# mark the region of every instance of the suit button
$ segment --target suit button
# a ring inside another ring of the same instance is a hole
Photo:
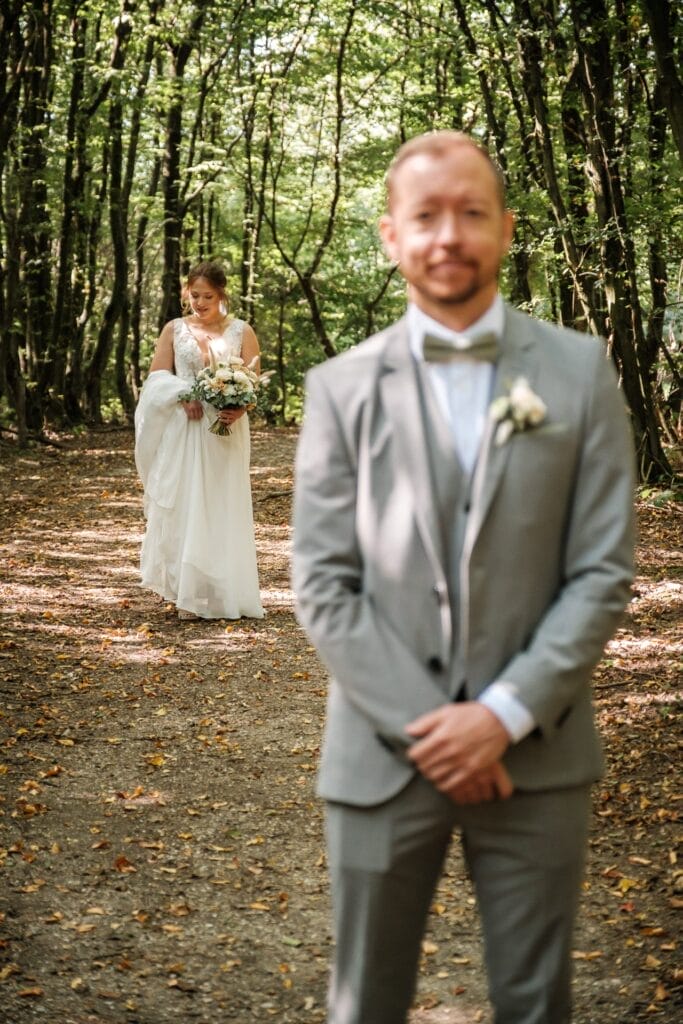
[[[431,656],[427,662],[427,666],[429,670],[435,673],[441,673],[443,670],[443,664],[441,660],[438,656]]]

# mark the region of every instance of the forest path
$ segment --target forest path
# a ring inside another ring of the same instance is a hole
[[[294,617],[289,581],[290,513],[295,430],[257,428],[253,433],[252,474],[261,583],[267,615],[263,621],[180,623],[162,601],[139,588],[137,566],[143,524],[130,430],[104,430],[21,452],[0,441],[0,603],[0,1020],[5,1024],[154,1024],[270,1021],[297,1024],[322,1021],[330,950],[329,901],[320,806],[313,792],[325,697],[325,675]],[[608,749],[608,775],[595,792],[595,818],[575,952],[577,1024],[633,1024],[634,1020],[677,1021],[676,916],[683,902],[675,849],[676,712],[683,656],[679,627],[683,600],[680,508],[642,506],[639,572],[633,609],[596,674],[596,698]],[[475,907],[456,843],[429,917],[414,1024],[472,1024],[489,1020]]]

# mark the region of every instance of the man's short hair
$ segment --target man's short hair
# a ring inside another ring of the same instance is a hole
[[[440,130],[415,136],[401,145],[394,156],[386,175],[387,206],[390,206],[395,175],[400,166],[408,159],[416,155],[424,154],[441,157],[454,147],[469,146],[479,152],[488,163],[493,173],[502,208],[506,208],[506,189],[505,180],[501,169],[484,146],[463,132],[451,130]]]

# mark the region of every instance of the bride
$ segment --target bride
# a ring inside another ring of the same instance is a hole
[[[179,618],[261,618],[264,614],[259,593],[249,472],[250,440],[248,417],[244,409],[216,410],[198,401],[178,401],[201,369],[214,361],[225,361],[229,355],[241,356],[247,365],[255,358],[258,373],[259,344],[253,329],[244,321],[227,316],[226,276],[219,264],[206,261],[191,269],[182,295],[188,314],[164,325],[135,414],[137,468],[144,486],[146,529],[141,552],[141,584],[176,605]],[[218,436],[207,429],[217,416],[232,429],[230,435]]]

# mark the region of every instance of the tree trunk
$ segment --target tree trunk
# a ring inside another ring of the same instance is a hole
[[[631,230],[627,218],[621,174],[615,148],[614,71],[610,41],[611,33],[604,0],[572,0],[572,17],[581,73],[580,79],[588,114],[588,151],[589,173],[601,235],[601,256],[610,331],[608,337],[621,370],[624,390],[632,415],[641,475],[647,481],[671,476],[671,469],[661,446],[651,384],[647,368],[640,363],[645,357],[645,343]]]
[[[181,174],[182,121],[184,102],[183,78],[187,62],[195,46],[206,10],[202,5],[195,16],[185,39],[179,44],[169,45],[171,59],[169,76],[171,83],[171,98],[167,113],[165,146],[162,168],[162,189],[164,205],[164,242],[163,246],[164,264],[162,279],[162,299],[158,323],[159,331],[166,322],[179,316],[181,312],[180,295],[180,248],[182,231]]]
[[[641,0],[651,33],[656,59],[662,97],[667,110],[675,143],[678,149],[679,157],[683,162],[683,83],[679,77],[678,70],[681,66],[681,52],[674,38],[674,23],[670,0]],[[678,14],[680,19],[680,8]]]
[[[28,59],[23,78],[23,103],[20,113],[19,131],[21,140],[20,173],[20,200],[18,222],[18,243],[21,256],[22,300],[25,312],[25,343],[27,355],[27,369],[31,379],[41,383],[27,393],[27,415],[29,428],[42,429],[44,410],[44,398],[51,382],[50,367],[46,360],[52,322],[51,261],[52,235],[47,188],[47,179],[49,162],[47,140],[50,86],[52,67],[52,4],[43,0],[32,0],[26,26]]]
[[[333,184],[327,214],[325,228],[319,238],[307,267],[303,268],[298,264],[298,252],[304,240],[303,234],[293,246],[286,248],[278,233],[277,212],[274,190],[271,209],[267,219],[277,248],[287,266],[294,272],[309,306],[313,331],[328,359],[337,354],[333,343],[326,328],[315,285],[315,275],[333,236],[337,210],[341,194],[341,144],[345,118],[344,103],[344,71],[347,52],[357,8],[357,0],[350,0],[345,23],[339,40],[335,65],[334,88],[336,114],[332,155]],[[274,189],[277,183],[278,169],[274,167],[272,173]]]
[[[75,267],[74,250],[78,207],[83,205],[85,194],[85,153],[88,118],[83,105],[85,86],[85,50],[87,19],[78,14],[79,4],[73,0],[70,6],[71,40],[72,46],[70,63],[73,70],[67,118],[62,203],[62,225],[59,237],[54,317],[47,358],[52,362],[53,410],[59,419],[78,422],[80,418],[80,402],[73,403],[66,400],[66,375],[68,358],[76,327],[76,300],[81,297],[77,281],[83,270]],[[45,376],[44,387],[49,382]]]
[[[557,170],[543,77],[544,55],[541,39],[542,27],[528,0],[515,0],[516,15],[523,29],[518,36],[518,46],[524,91],[535,126],[535,135],[539,163],[542,169],[546,189],[563,249],[566,263],[585,321],[592,332],[599,333],[600,323],[593,305],[583,283],[581,269],[581,252],[576,242],[567,206],[563,195]]]
[[[145,268],[145,244],[149,220],[149,215],[145,210],[138,219],[135,244],[135,264],[132,293],[131,324],[131,347],[130,356],[133,380],[133,391],[136,402],[142,387],[142,376],[140,364],[141,344],[141,326],[142,304]],[[159,183],[161,170],[161,161],[158,157],[153,161],[147,195],[150,199],[156,195]]]
[[[121,95],[120,82],[117,77],[110,92],[108,126],[110,151],[109,218],[113,251],[114,272],[111,295],[105,311],[93,353],[85,375],[86,395],[86,413],[90,422],[101,423],[102,380],[113,345],[115,328],[119,318],[127,316],[129,305],[127,285],[127,213],[124,191],[123,162],[123,104]],[[130,31],[129,23],[121,19],[116,31],[121,34],[119,42],[120,58],[116,64],[121,68],[124,60],[124,41]]]
[[[21,85],[21,73],[26,54],[20,30],[19,18],[22,2],[18,0],[14,3],[3,5],[0,15],[0,216],[2,220],[7,251],[0,250],[0,396],[6,396],[10,406],[15,411],[20,444],[25,444],[27,433],[23,395],[23,382],[18,354],[18,340],[16,326],[19,315],[18,304],[19,281],[18,245],[16,225],[16,204],[9,195],[12,180],[16,181],[16,172],[8,168],[8,146],[16,130],[18,105]]]
[[[495,146],[495,156],[506,181],[509,182],[510,172],[507,157],[507,132],[504,120],[498,117],[492,89],[484,65],[480,64],[477,73],[486,113],[487,124]],[[513,270],[513,279],[510,299],[516,305],[522,305],[531,302],[531,292],[528,279],[529,267],[528,251],[524,245],[514,245],[511,254],[511,263]],[[475,63],[479,64],[479,48],[468,21],[465,6],[462,0],[452,0],[458,22],[463,33],[469,54]]]

